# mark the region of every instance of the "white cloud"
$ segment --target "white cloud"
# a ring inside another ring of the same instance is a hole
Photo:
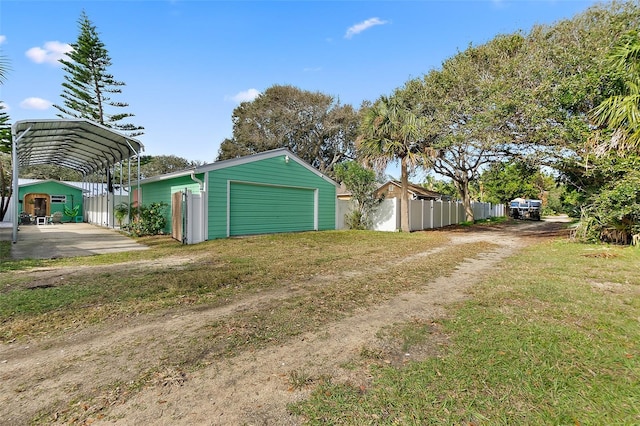
[[[0,45],[4,44],[5,43],[7,39],[5,35],[0,35]]]
[[[322,71],[322,67],[307,67],[302,70],[305,72],[318,72]]]
[[[257,89],[253,88],[240,92],[228,98],[230,99],[237,103],[245,102],[249,102],[252,101],[260,95],[260,93]]]
[[[24,109],[46,110],[51,106],[51,102],[41,98],[34,97],[30,97],[25,99],[20,103],[20,107]]]
[[[43,48],[37,47],[30,48],[25,54],[29,58],[36,63],[47,63],[55,65],[58,65],[60,59],[64,58],[65,54],[71,51],[72,47],[68,44],[55,41],[49,41],[44,44]]]
[[[365,20],[365,21],[354,25],[347,29],[347,31],[344,37],[348,39],[352,38],[353,36],[362,32],[374,26],[387,24],[389,21],[383,21],[376,17]]]

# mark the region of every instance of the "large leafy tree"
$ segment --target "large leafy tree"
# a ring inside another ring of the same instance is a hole
[[[82,181],[82,174],[76,170],[52,164],[43,164],[34,166],[21,167],[20,172],[20,177],[25,178],[47,180],[49,179],[63,181]]]
[[[503,73],[504,64],[510,61],[522,46],[523,37],[518,34],[507,36],[500,36],[482,46],[471,46],[444,62],[440,70],[433,70],[425,75],[423,79],[415,80],[413,84],[416,89],[413,93],[412,102],[423,111],[423,115],[432,119],[434,141],[427,147],[427,152],[432,153],[429,164],[434,171],[451,179],[464,206],[467,220],[472,221],[473,217],[471,184],[476,180],[484,167],[500,158],[509,155],[513,142],[508,130],[503,121],[504,114],[500,105],[501,100],[497,95],[505,85]]]
[[[358,113],[349,105],[342,105],[331,96],[318,92],[312,92],[286,85],[276,85],[269,88],[253,101],[241,103],[233,112],[233,137],[222,142],[217,159],[222,160],[244,156],[282,147],[286,147],[316,168],[331,176],[335,165],[354,158],[354,141],[357,133]]]
[[[66,73],[64,77],[62,97],[64,105],[54,105],[60,112],[58,116],[62,118],[85,118],[110,128],[121,131],[130,136],[140,136],[145,128],[121,121],[134,116],[130,113],[120,111],[129,104],[111,99],[112,95],[122,93],[123,82],[116,80],[109,70],[111,59],[104,44],[100,39],[96,28],[83,11],[78,21],[79,33],[77,41],[71,45],[73,50],[67,54],[69,58],[60,60]]]
[[[403,232],[410,232],[409,217],[408,178],[410,171],[424,162],[430,138],[429,127],[429,118],[416,106],[415,99],[412,95],[414,88],[410,81],[404,88],[396,90],[390,97],[383,96],[363,111],[357,145],[358,155],[375,166],[379,170],[384,169],[391,162],[400,161],[401,183],[401,228]]]
[[[638,146],[638,70],[637,29],[640,25],[640,5],[636,2],[612,3],[595,6],[573,18],[548,27],[537,27],[528,38],[527,56],[522,58],[523,68],[522,73],[530,76],[536,90],[531,92],[537,101],[528,103],[537,114],[527,113],[528,122],[539,124],[531,127],[530,135],[556,135],[555,139],[547,137],[547,142],[552,142],[558,155],[551,157],[568,189],[565,201],[575,214],[581,215],[581,229],[595,231],[589,238],[610,238],[609,233],[615,231],[617,240],[625,241],[631,232],[637,232],[637,214],[629,214],[622,201],[627,200],[629,206],[636,205],[640,193],[634,179],[637,161],[633,156]]]
[[[497,37],[484,45],[466,49],[444,63],[442,69],[426,74],[424,85],[427,96],[440,101],[437,117],[441,124],[436,148],[438,154],[434,162],[434,170],[452,179],[467,205],[465,190],[486,165],[500,159],[525,158],[575,172],[589,157],[591,148],[585,143],[593,132],[589,112],[604,99],[615,93],[618,83],[607,70],[605,59],[612,45],[624,34],[640,25],[640,7],[635,3],[613,3],[595,6],[570,20],[565,20],[549,26],[536,26],[527,34],[519,33]]]
[[[141,175],[143,178],[147,178],[151,177],[183,170],[201,165],[203,163],[196,161],[191,161],[184,158],[173,155],[160,155],[156,156],[143,156],[141,159]]]
[[[504,123],[508,125],[514,140],[524,150],[537,151],[548,164],[558,167],[570,164],[566,161],[569,156],[577,162],[584,162],[593,147],[587,142],[593,139],[593,123],[589,113],[605,99],[618,92],[620,79],[610,72],[607,58],[612,47],[616,45],[624,34],[640,26],[640,5],[636,2],[612,2],[597,5],[574,17],[551,25],[537,25],[526,36],[522,47],[512,61],[506,62],[504,68],[505,81],[509,84],[501,90],[501,105],[504,112]]]

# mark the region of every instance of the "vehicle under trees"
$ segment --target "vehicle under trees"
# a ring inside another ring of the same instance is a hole
[[[574,214],[581,219],[576,235],[587,241],[601,240],[622,243],[632,242],[632,235],[640,234],[640,218],[637,205],[640,199],[640,188],[637,184],[638,157],[638,91],[639,73],[637,29],[640,25],[640,5],[636,2],[615,3],[593,6],[572,20],[568,20],[539,33],[537,39],[549,53],[543,56],[556,63],[552,69],[557,70],[549,90],[558,105],[563,108],[566,128],[571,130],[563,144],[558,144],[562,149],[556,166],[561,178],[573,195],[569,194],[565,199],[573,203]]]

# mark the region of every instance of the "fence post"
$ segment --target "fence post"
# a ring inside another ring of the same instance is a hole
[[[433,206],[434,200],[430,200],[430,207],[429,211],[430,217],[430,229],[433,229]]]

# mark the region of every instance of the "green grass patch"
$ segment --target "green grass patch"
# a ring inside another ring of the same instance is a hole
[[[13,244],[9,241],[0,241],[0,263],[4,262],[11,259],[11,244]]]
[[[450,338],[449,344],[436,356],[398,368],[378,363],[372,368],[373,384],[366,391],[357,383],[323,383],[308,400],[290,408],[310,424],[572,424],[640,424],[640,325],[640,252],[631,248],[607,247],[555,242],[537,245],[508,260],[505,266],[482,284],[475,287],[472,300],[455,308],[442,325]],[[424,334],[424,324],[406,324],[395,332],[409,336]]]

